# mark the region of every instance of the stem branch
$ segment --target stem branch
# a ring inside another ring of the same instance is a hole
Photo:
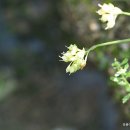
[[[122,12],[122,14],[129,16],[130,16],[130,13],[128,12]]]
[[[99,47],[108,46],[108,45],[121,44],[125,43],[130,42],[130,37],[129,39],[119,40],[107,42],[95,45],[91,47],[90,48],[88,51],[89,52]]]

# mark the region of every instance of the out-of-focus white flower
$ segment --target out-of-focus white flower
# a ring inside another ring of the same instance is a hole
[[[70,45],[68,48],[67,46],[68,50],[65,54],[65,52],[62,53],[62,56],[58,56],[62,59],[62,61],[66,62],[70,62],[70,63],[66,69],[66,72],[69,72],[70,74],[75,72],[80,69],[83,69],[85,67],[86,63],[86,59],[85,58],[86,52],[84,48],[82,50],[80,49],[75,45]]]
[[[123,11],[119,8],[114,6],[114,5],[110,3],[108,4],[104,3],[103,5],[98,4],[99,8],[100,7],[102,8],[96,12],[100,15],[101,15],[101,19],[99,19],[103,22],[107,22],[107,25],[105,29],[109,29],[114,27],[115,23],[115,21],[118,15],[121,14],[122,14]]]

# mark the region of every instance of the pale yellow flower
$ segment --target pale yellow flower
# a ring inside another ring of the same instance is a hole
[[[107,4],[105,3],[102,5],[98,4],[99,8],[100,7],[102,8],[96,12],[100,15],[101,15],[101,19],[99,19],[103,22],[107,22],[107,25],[105,29],[109,29],[114,27],[115,23],[115,21],[118,15],[122,13],[122,10],[120,8],[116,7],[112,4],[111,3]]]
[[[86,59],[85,58],[86,52],[84,48],[82,50],[80,49],[75,45],[70,45],[68,48],[67,46],[68,50],[65,54],[65,52],[62,53],[62,56],[59,57],[63,60],[62,61],[66,62],[70,62],[70,63],[66,69],[66,72],[69,72],[70,74],[75,72],[80,69],[83,69],[85,67],[86,63]]]

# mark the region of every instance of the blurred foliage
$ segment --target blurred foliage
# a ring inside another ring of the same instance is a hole
[[[16,79],[15,81],[13,72],[10,72],[12,71],[7,68],[2,68],[4,69],[0,70],[0,101],[1,101],[5,100],[3,99],[9,96],[16,88],[17,84],[16,83]]]
[[[124,95],[123,93],[124,97],[122,98],[122,102],[125,103],[129,100],[130,96],[129,91],[130,93],[130,82],[129,84],[128,79],[130,76],[130,71],[128,71],[129,66],[128,61],[129,60],[125,58],[122,62],[120,62],[115,59],[114,62],[113,64],[112,62],[112,66],[115,71],[116,71],[114,75],[114,76],[111,77],[111,80],[115,82],[117,85],[122,86],[123,86],[124,91]]]

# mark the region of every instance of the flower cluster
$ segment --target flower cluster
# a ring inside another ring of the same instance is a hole
[[[86,52],[84,48],[82,50],[80,49],[75,45],[70,45],[68,48],[67,46],[68,50],[65,54],[65,52],[62,53],[62,56],[59,57],[63,60],[62,61],[66,62],[70,62],[70,63],[66,69],[66,72],[69,72],[70,74],[75,72],[80,69],[83,69],[85,67],[86,63],[86,59],[85,58]]]
[[[107,4],[104,3],[103,5],[98,4],[99,8],[100,7],[102,8],[96,12],[100,15],[101,15],[101,19],[99,19],[103,22],[107,22],[107,25],[105,29],[109,29],[114,27],[115,23],[115,21],[118,15],[121,14],[123,13],[121,12],[123,12],[120,8],[116,7],[112,4],[111,3]]]

